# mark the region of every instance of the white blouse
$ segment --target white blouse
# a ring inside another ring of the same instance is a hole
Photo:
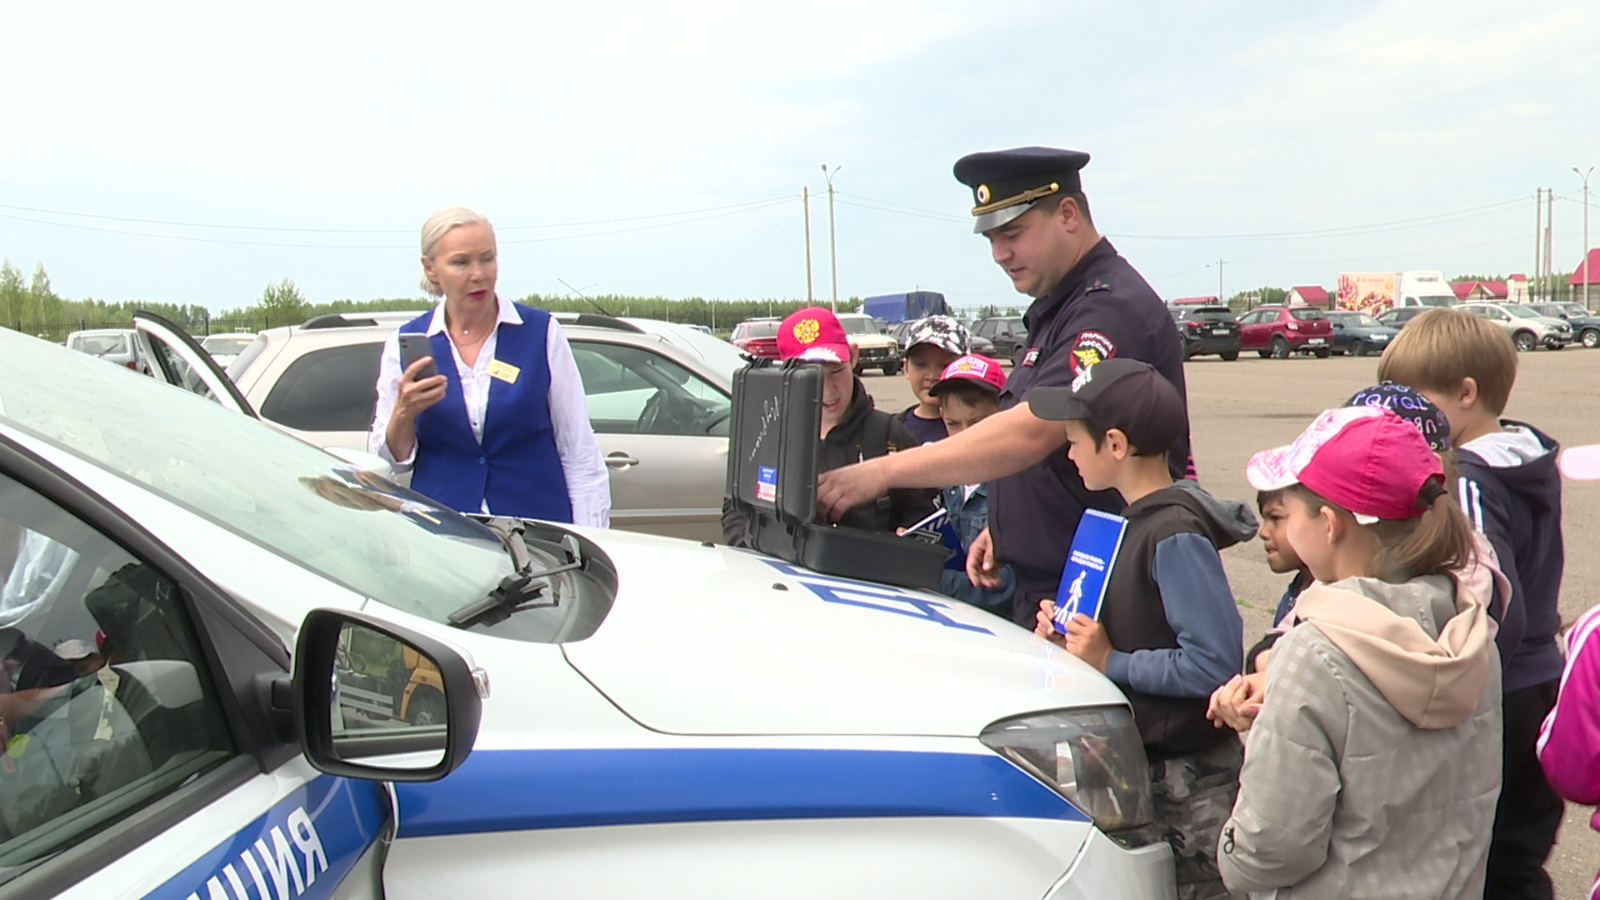
[[[568,342],[558,322],[552,316],[547,331],[547,358],[551,381],[547,401],[556,444],[576,524],[609,528],[610,499],[608,472],[589,420],[583,384]],[[467,367],[452,341],[451,347],[473,435],[481,443],[491,379],[488,369],[495,357],[499,325],[522,326],[522,321],[512,302],[499,297],[496,327],[480,349],[475,365]],[[416,448],[404,459],[396,459],[388,446],[386,431],[398,397],[401,368],[397,332],[387,336],[381,353],[375,414],[369,433],[369,450],[394,465],[396,473],[410,472],[414,464]],[[444,306],[439,303],[425,333],[430,337],[445,330]],[[492,514],[486,499],[482,512]]]

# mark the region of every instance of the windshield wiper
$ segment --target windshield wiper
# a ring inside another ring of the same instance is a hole
[[[513,561],[515,572],[507,576],[484,597],[467,604],[447,615],[448,624],[464,630],[488,616],[500,621],[521,610],[558,606],[559,598],[552,592],[548,599],[536,603],[551,585],[548,580],[550,576],[582,568],[584,563],[576,542],[569,536],[563,536],[560,545],[568,557],[568,562],[535,571],[523,535],[523,522],[514,519],[494,518],[485,524],[500,537]]]

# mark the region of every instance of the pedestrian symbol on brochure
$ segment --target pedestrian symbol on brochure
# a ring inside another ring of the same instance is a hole
[[[1125,518],[1089,508],[1084,511],[1074,535],[1067,561],[1063,569],[1055,601],[1054,625],[1058,631],[1065,633],[1065,623],[1078,613],[1098,619],[1111,570],[1128,524]]]
[[[777,479],[775,467],[767,466],[759,466],[757,473],[756,499],[763,501],[775,502],[776,487]]]

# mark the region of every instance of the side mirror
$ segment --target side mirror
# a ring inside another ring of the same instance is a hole
[[[316,769],[332,775],[384,781],[431,781],[445,777],[467,758],[476,739],[487,682],[478,678],[462,656],[443,642],[369,615],[318,608],[307,615],[298,635],[292,684],[294,720],[303,752]]]

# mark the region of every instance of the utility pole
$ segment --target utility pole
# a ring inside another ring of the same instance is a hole
[[[1581,177],[1583,182],[1583,206],[1584,210],[1582,278],[1583,290],[1583,303],[1586,311],[1593,310],[1589,305],[1589,259],[1590,255],[1589,234],[1589,178],[1595,168],[1591,165],[1588,170],[1581,172],[1575,165],[1572,170]]]
[[[813,305],[813,288],[811,246],[809,224],[809,202],[808,187],[803,187],[802,196],[804,215],[805,245],[805,259],[807,290],[807,305]]]
[[[830,241],[830,256],[832,291],[831,310],[837,313],[837,277],[836,242],[834,208],[834,190],[832,179],[843,166],[835,166],[830,173],[828,165],[824,163],[821,167],[828,185]]]
[[[1546,188],[1546,206],[1544,248],[1544,269],[1546,280],[1546,301],[1553,301],[1555,297],[1555,290],[1552,247],[1553,243],[1553,188]]]
[[[1223,276],[1224,260],[1220,259],[1217,261],[1218,273],[1218,304],[1226,304],[1227,301],[1224,295],[1223,284]]]
[[[1537,300],[1537,292],[1542,263],[1542,255],[1540,251],[1543,226],[1543,189],[1536,189],[1536,216],[1535,239],[1535,265],[1530,274],[1529,301]]]

